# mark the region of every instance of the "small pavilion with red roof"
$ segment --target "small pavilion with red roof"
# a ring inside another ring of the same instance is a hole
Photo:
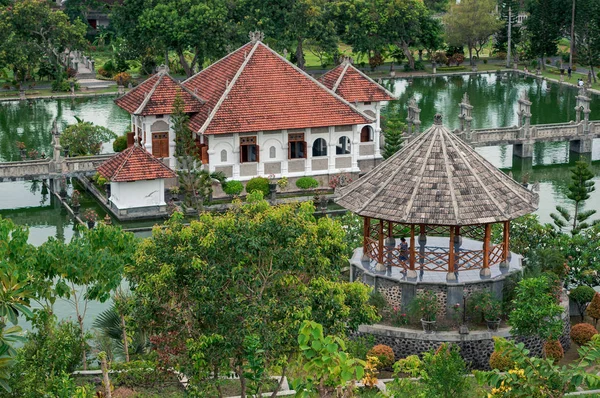
[[[197,144],[202,163],[209,172],[221,171],[229,178],[245,181],[257,176],[272,175],[276,178],[284,177],[323,176],[325,185],[330,174],[366,172],[381,160],[379,114],[382,102],[394,99],[393,95],[347,62],[326,73],[320,80],[316,80],[260,41],[253,40],[181,83],[170,77],[167,70],[163,69],[114,102],[131,114],[132,130],[145,150],[175,169],[175,137],[169,122],[175,98],[180,95],[185,105],[185,111],[190,117],[189,124]]]
[[[98,173],[110,182],[110,194],[109,198],[110,206],[120,215],[124,215],[133,209],[140,210],[149,210],[166,211],[166,205],[164,196],[165,190],[165,179],[176,178],[176,173],[139,145],[135,144],[101,164],[97,169]]]

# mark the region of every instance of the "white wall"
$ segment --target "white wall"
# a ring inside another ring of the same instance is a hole
[[[130,182],[111,182],[111,192],[110,201],[119,209],[127,209],[152,206],[158,206],[165,205],[164,194],[164,179],[157,179],[155,180],[149,180]]]

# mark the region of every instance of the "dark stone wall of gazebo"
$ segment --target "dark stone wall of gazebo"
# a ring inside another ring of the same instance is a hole
[[[520,338],[515,338],[510,335],[510,328],[502,328],[497,332],[493,333],[485,331],[472,331],[467,335],[461,335],[457,332],[446,332],[427,334],[421,331],[403,328],[397,328],[385,325],[378,325],[368,326],[362,325],[354,336],[374,336],[374,344],[384,344],[390,346],[394,351],[396,360],[412,355],[419,355],[430,350],[435,350],[444,342],[453,343],[459,346],[461,355],[472,369],[489,370],[489,359],[494,349],[493,337],[496,336],[523,342],[533,356],[542,356],[543,341],[536,337]],[[559,339],[565,351],[570,348],[570,320],[568,312],[568,297],[564,295],[562,304],[565,309],[562,316],[563,322],[563,333]]]
[[[409,305],[419,292],[425,290],[433,291],[436,295],[440,306],[440,311],[437,316],[444,317],[450,317],[452,314],[451,308],[458,303],[463,306],[463,296],[465,292],[469,295],[475,291],[484,290],[490,291],[497,299],[501,300],[503,296],[503,290],[506,279],[514,276],[517,272],[510,272],[501,277],[465,283],[443,283],[404,281],[382,275],[374,275],[364,271],[365,270],[351,263],[351,270],[352,280],[364,283],[372,287],[378,291],[384,296],[391,307],[398,307],[407,312]]]

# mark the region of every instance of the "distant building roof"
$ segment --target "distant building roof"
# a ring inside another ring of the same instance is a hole
[[[459,226],[491,223],[510,220],[535,211],[538,203],[538,195],[528,190],[491,164],[441,123],[441,116],[437,115],[435,124],[425,132],[413,139],[398,152],[362,177],[341,190],[336,203],[362,216],[409,224],[426,224]]]
[[[179,93],[184,103],[184,112],[189,113],[196,113],[200,110],[204,101],[195,93],[184,87],[176,81],[164,70],[152,76],[136,87],[121,97],[115,100],[116,104],[130,113],[137,115],[146,115],[171,114],[173,110],[173,105],[176,97]]]
[[[131,182],[135,181],[172,178],[177,176],[174,172],[160,161],[140,146],[135,145],[117,154],[100,165],[97,170],[102,176],[113,182]]]
[[[338,94],[349,102],[355,102],[388,101],[396,99],[394,95],[348,62],[344,62],[333,69],[324,74],[319,80],[327,87]]]

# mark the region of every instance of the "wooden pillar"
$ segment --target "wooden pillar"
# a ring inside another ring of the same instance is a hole
[[[509,264],[510,249],[509,240],[510,221],[506,220],[503,224],[503,245],[502,262],[500,263],[500,267],[503,268],[508,268]]]
[[[491,231],[491,224],[485,224],[485,229],[483,247],[483,267],[480,272],[480,275],[486,277],[491,276],[491,272],[489,268],[490,249]]]
[[[368,217],[364,217],[363,230],[363,261],[365,261],[368,257],[370,258],[368,251],[369,244],[368,243],[368,239],[370,236],[369,230],[370,228],[370,218]]]
[[[417,275],[415,269],[416,258],[415,251],[415,226],[413,223],[410,227],[410,236],[409,259],[409,269],[407,273],[407,278],[415,278],[416,280]]]
[[[446,277],[447,281],[456,281],[455,268],[455,249],[454,251],[455,243],[454,245],[455,227],[450,227],[449,247],[448,258],[448,272]]]
[[[378,245],[379,250],[378,251],[378,259],[377,257],[378,264],[383,264],[384,244],[384,222],[383,220],[379,220],[379,232],[378,236],[379,240]]]
[[[389,221],[388,224],[388,234],[387,236],[389,240],[393,239],[393,222]]]

